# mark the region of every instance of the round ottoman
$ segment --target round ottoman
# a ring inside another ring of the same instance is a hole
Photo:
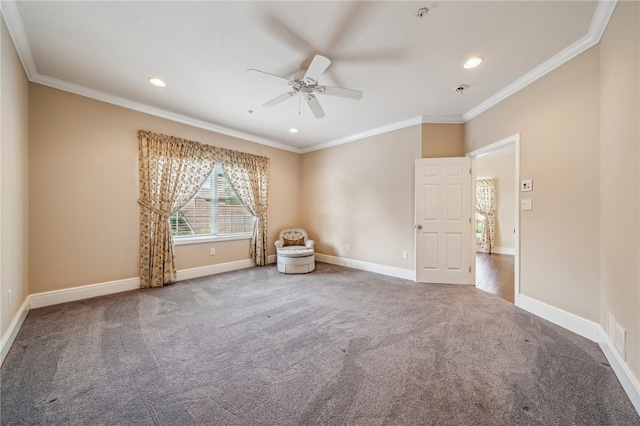
[[[312,272],[315,268],[315,257],[313,248],[300,247],[292,248],[281,248],[277,250],[277,267],[279,272],[287,274],[307,273]]]

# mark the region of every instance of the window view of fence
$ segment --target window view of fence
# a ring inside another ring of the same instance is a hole
[[[230,235],[249,234],[253,232],[254,222],[254,217],[244,206],[236,195],[224,174],[222,167],[216,166],[211,174],[193,198],[178,212],[170,217],[171,231],[173,236],[177,237],[207,235],[226,236]]]

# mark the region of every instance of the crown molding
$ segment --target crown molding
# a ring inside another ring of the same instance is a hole
[[[194,118],[120,97],[54,78],[42,75],[37,70],[18,8],[15,0],[1,0],[0,5],[0,10],[4,18],[21,62],[29,81],[96,100],[119,106],[195,127],[234,137],[279,149],[296,153],[301,153],[300,149],[268,139],[206,121]]]
[[[197,119],[81,86],[45,76],[38,73],[15,0],[0,0],[0,13],[4,18],[28,79],[33,82],[101,101],[203,129],[295,153],[302,154],[343,144],[423,123],[463,124],[507,98],[598,43],[604,32],[618,0],[599,0],[587,35],[563,50],[510,85],[461,116],[421,116],[386,125],[323,143],[306,148],[296,148],[282,143],[203,120]]]
[[[379,127],[324,143],[318,144],[301,150],[301,153],[306,153],[344,144],[396,130],[420,124],[463,124],[464,122],[461,116],[420,116],[389,124]]]
[[[249,141],[283,150],[300,154],[300,150],[287,145],[254,135],[206,121],[151,106],[78,85],[61,80],[37,74],[31,81],[40,84],[100,101],[115,105],[184,124]]]
[[[35,64],[24,28],[20,14],[15,0],[2,0],[0,3],[0,11],[5,21],[8,30],[28,79],[32,81],[33,77],[37,74],[37,70]]]
[[[319,144],[308,148],[302,149],[300,153],[306,153],[336,146],[356,141],[365,138],[378,135],[392,131],[420,124],[422,123],[422,117],[416,117],[399,122],[393,123],[361,132],[348,136],[324,143]]]
[[[588,33],[583,37],[534,69],[499,92],[461,116],[465,122],[466,122],[484,112],[510,96],[516,93],[535,81],[597,44],[600,40],[607,26],[618,0],[600,0],[596,8]]]

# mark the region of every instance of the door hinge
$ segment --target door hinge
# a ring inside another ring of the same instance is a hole
[[[469,224],[473,223],[471,222],[471,218],[469,218]]]
[[[471,267],[467,268],[469,269],[469,273],[473,272],[472,271],[472,268]]]
[[[472,169],[468,169],[469,171],[470,176],[472,173]]]

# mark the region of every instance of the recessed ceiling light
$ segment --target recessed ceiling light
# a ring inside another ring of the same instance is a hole
[[[165,87],[166,85],[166,83],[160,79],[156,78],[149,78],[149,82],[154,85],[160,87]]]
[[[483,62],[483,58],[479,57],[472,57],[474,58],[470,58],[464,65],[464,68],[467,69],[471,69],[476,67],[482,63]]]
[[[290,128],[289,131],[291,133],[296,133],[299,131],[295,128]]]

